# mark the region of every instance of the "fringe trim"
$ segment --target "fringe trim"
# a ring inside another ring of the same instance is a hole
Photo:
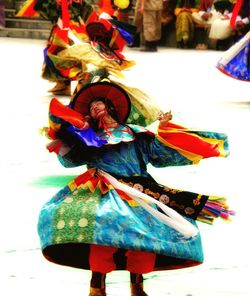
[[[204,207],[197,218],[197,222],[198,221],[212,225],[215,219],[220,217],[221,218],[226,221],[229,222],[231,221],[231,216],[236,215],[235,211],[229,209],[229,207],[226,202],[226,198],[222,197],[210,196]]]

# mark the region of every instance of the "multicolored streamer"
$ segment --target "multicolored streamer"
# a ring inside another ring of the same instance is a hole
[[[36,4],[36,0],[27,0],[18,12],[17,11],[16,17],[40,17],[40,16],[39,12],[34,9],[34,7]]]
[[[195,164],[200,162],[201,159],[212,157],[225,157],[229,155],[228,144],[226,135],[210,132],[202,132],[188,129],[179,125],[174,124],[169,122],[166,127],[162,127],[158,129],[158,139],[166,145],[176,150],[181,154],[191,161]],[[217,136],[221,137],[220,140]]]

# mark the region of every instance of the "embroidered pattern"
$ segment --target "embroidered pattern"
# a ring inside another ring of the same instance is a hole
[[[196,219],[204,206],[209,197],[209,196],[199,194],[170,188],[159,184],[153,181],[142,177],[135,176],[131,177],[125,177],[119,178],[119,181],[144,193],[156,199],[172,208],[181,214],[191,218]]]

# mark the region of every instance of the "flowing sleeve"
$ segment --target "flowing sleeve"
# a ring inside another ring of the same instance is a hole
[[[138,145],[140,153],[142,159],[145,164],[149,164],[149,163],[155,167],[162,168],[160,167],[177,166],[190,165],[193,163],[192,162],[176,150],[168,146],[167,146],[163,143],[156,137],[152,138],[153,137],[149,138],[145,141],[145,134],[143,135],[139,135],[138,138]]]
[[[144,142],[140,141],[141,150],[145,163],[150,163],[155,167],[178,166],[197,164],[203,159],[213,157],[227,157],[229,154],[229,148],[227,135],[223,133],[192,130],[172,123],[168,123],[167,127],[158,130],[158,134],[149,141]]]

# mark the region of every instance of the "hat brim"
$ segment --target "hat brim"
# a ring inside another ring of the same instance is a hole
[[[125,90],[119,86],[113,83],[109,82],[98,82],[94,83],[91,83],[79,90],[72,99],[71,106],[72,109],[80,113],[84,116],[89,115],[89,109],[90,103],[94,100],[98,98],[105,100],[109,100],[113,105],[117,113],[117,116],[120,122],[125,122],[130,114],[131,108],[131,102],[129,96]]]

